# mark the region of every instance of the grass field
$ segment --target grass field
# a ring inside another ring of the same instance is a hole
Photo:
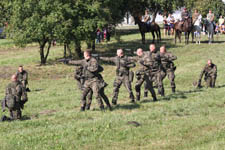
[[[168,79],[164,80],[165,92],[166,96],[163,98],[158,95],[159,102],[153,103],[150,95],[148,98],[141,98],[141,102],[134,104],[129,103],[128,94],[123,86],[121,87],[118,101],[119,106],[113,108],[113,112],[107,111],[103,112],[99,110],[95,99],[94,98],[91,110],[84,112],[79,112],[80,106],[80,92],[76,86],[75,80],[73,79],[74,67],[58,63],[54,60],[63,56],[63,47],[59,46],[53,47],[50,52],[49,59],[49,65],[39,67],[39,59],[38,46],[34,44],[24,48],[18,48],[9,40],[0,40],[0,97],[4,98],[5,87],[10,81],[10,76],[16,71],[18,66],[22,64],[29,73],[29,86],[32,92],[28,93],[29,101],[27,102],[23,111],[23,121],[5,122],[0,124],[0,150],[96,150],[100,149],[113,150],[127,149],[132,150],[140,149],[153,150],[225,150],[225,99],[224,95],[225,87],[225,68],[224,64],[225,60],[225,35],[216,38],[216,42],[210,45],[206,44],[206,37],[203,37],[203,43],[200,45],[193,44],[185,45],[183,43],[175,45],[172,37],[163,38],[161,43],[157,44],[157,48],[165,43],[169,51],[175,54],[178,58],[175,62],[177,67],[176,74],[176,78],[177,92],[172,95]],[[140,47],[147,50],[150,40],[144,45],[141,44],[141,37],[136,29],[123,29],[119,30],[120,38],[118,42],[113,38],[111,42],[98,45],[96,49],[104,55],[113,55],[116,49],[120,47],[127,49],[135,50]],[[217,66],[218,74],[216,88],[212,89],[204,87],[200,89],[196,89],[192,86],[192,82],[198,79],[201,70],[210,57]],[[105,90],[106,94],[111,100],[115,70],[115,66],[103,64],[104,69],[103,76],[105,80],[109,85]],[[129,124],[130,121],[137,121],[141,125],[137,127],[133,124]],[[8,112],[0,113],[0,115],[9,115]],[[148,33],[146,39],[151,39]]]

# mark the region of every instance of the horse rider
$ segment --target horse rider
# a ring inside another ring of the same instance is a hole
[[[197,9],[196,8],[192,16],[192,22],[194,25],[197,20],[202,18],[201,14],[199,13]]]
[[[149,14],[149,10],[145,10],[144,21],[149,27],[150,25],[151,21],[150,23],[151,19],[151,18]]]
[[[207,15],[207,19],[211,24],[212,22],[215,27],[214,19],[214,15],[210,9],[209,12]]]
[[[189,17],[190,19],[190,15],[188,11],[187,12],[187,8],[184,8],[182,13],[181,14],[181,21],[180,25],[183,26],[185,19],[186,21]]]

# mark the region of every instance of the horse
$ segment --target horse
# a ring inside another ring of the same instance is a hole
[[[161,34],[159,25],[157,23],[153,22],[149,25],[146,23],[141,21],[140,17],[134,17],[135,21],[135,24],[138,24],[140,33],[141,33],[142,39],[142,43],[145,44],[145,33],[147,32],[151,32],[153,37],[153,44],[155,41],[155,32],[157,36],[157,41],[161,41]]]
[[[208,35],[208,38],[209,42],[207,43],[211,44],[214,39],[213,34],[214,36],[214,27],[213,22],[210,21],[206,19],[203,19],[203,25],[204,25]]]
[[[194,23],[193,26],[193,33],[195,38],[196,44],[200,44],[201,42],[201,35],[202,25],[201,20],[202,22],[202,17],[200,14],[197,19]]]
[[[176,38],[178,37],[181,44],[181,33],[184,32],[185,34],[185,44],[188,44],[189,42],[189,36],[192,31],[193,27],[192,23],[192,19],[190,18],[186,19],[185,18],[183,25],[181,25],[179,21],[175,23],[174,27],[175,31],[175,45],[176,43]],[[192,42],[193,40],[193,35],[192,37]]]

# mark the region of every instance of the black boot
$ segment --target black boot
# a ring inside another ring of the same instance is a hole
[[[156,97],[153,97],[153,101],[155,102],[158,101]]]
[[[172,88],[172,93],[175,93],[175,87]]]
[[[81,112],[85,111],[85,107],[84,106],[80,108],[80,110]]]
[[[117,101],[116,100],[112,100],[112,104],[115,105],[117,105]]]
[[[140,101],[140,95],[136,95],[137,102],[138,101]]]
[[[144,97],[148,97],[148,92],[144,92]]]

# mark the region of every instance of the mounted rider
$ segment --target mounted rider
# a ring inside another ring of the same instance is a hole
[[[199,13],[197,9],[196,8],[192,16],[192,22],[194,26],[195,24],[197,21],[197,20],[201,20],[202,19],[202,15]]]
[[[149,14],[149,10],[147,8],[145,11],[144,19],[143,23],[144,22],[148,25],[146,26],[150,26],[151,22],[151,18]]]
[[[211,10],[209,10],[209,13],[207,15],[207,19],[209,23],[213,23],[214,29],[216,25],[215,26],[214,17],[214,12],[213,14]]]
[[[181,14],[181,20],[180,25],[183,26],[185,19],[186,21],[189,17],[190,19],[190,14],[187,10],[187,8],[184,8]]]

